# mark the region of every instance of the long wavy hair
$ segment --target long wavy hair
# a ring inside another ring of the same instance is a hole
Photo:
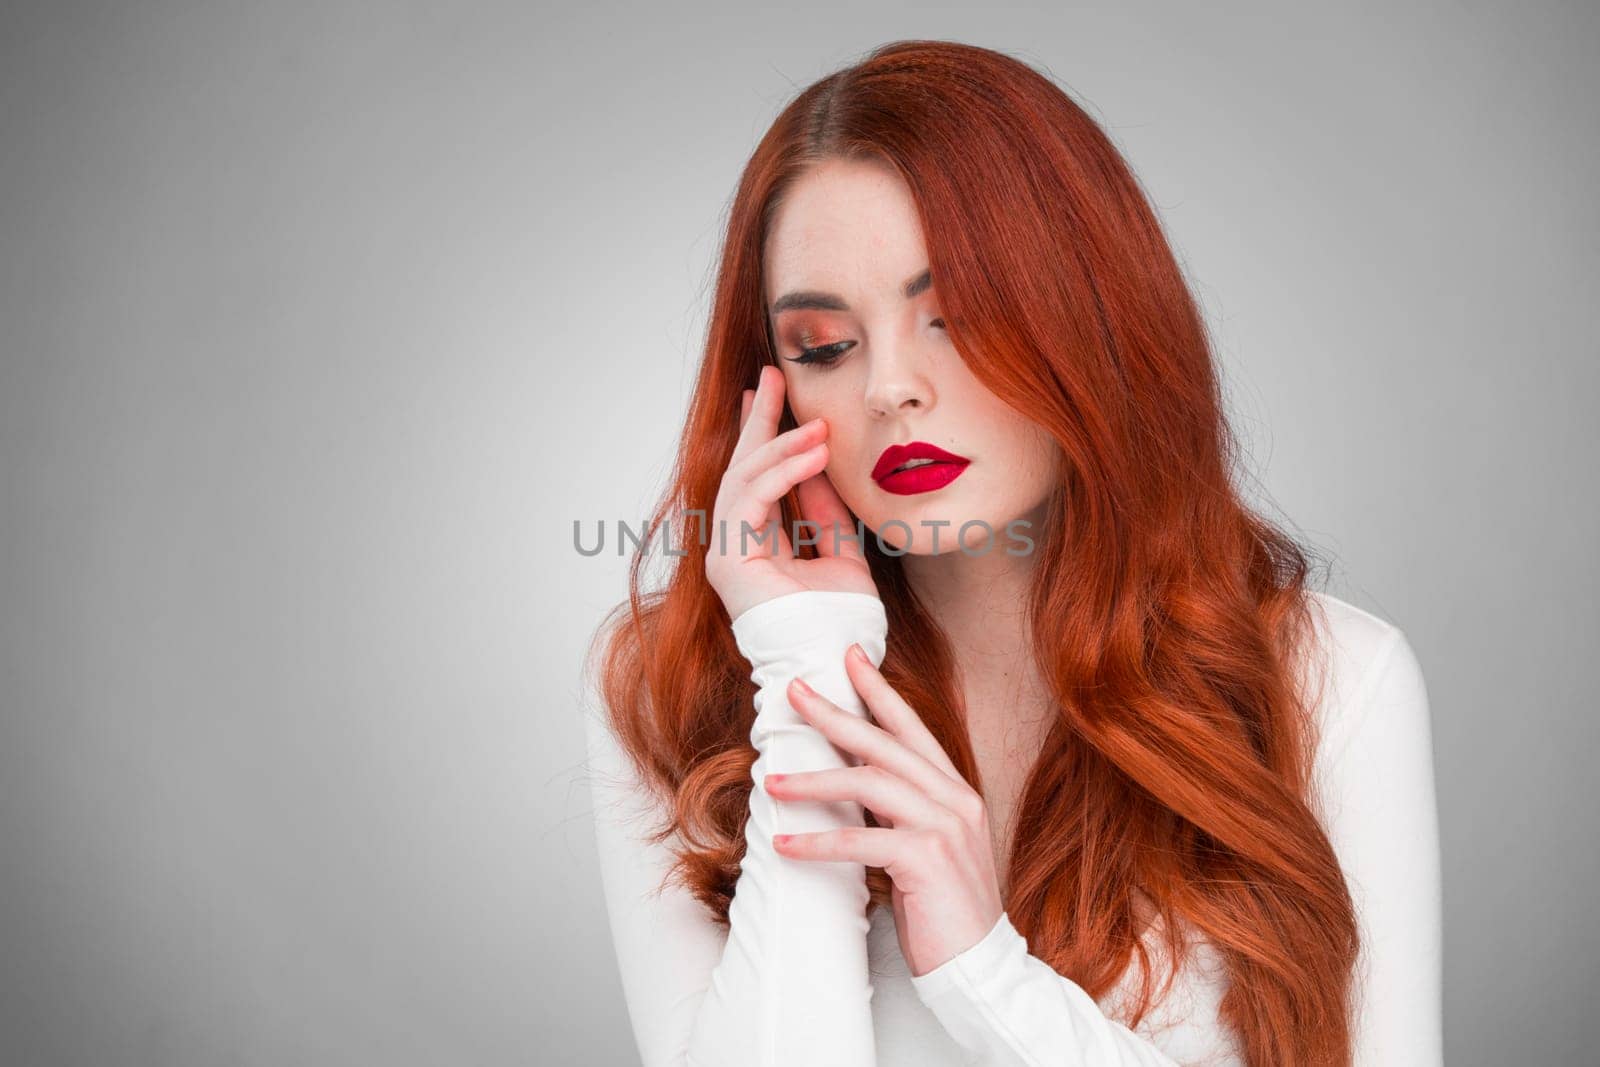
[[[1050,432],[1067,457],[1037,544],[1027,611],[1056,716],[1023,786],[1008,866],[1007,911],[1033,953],[1099,999],[1138,956],[1143,976],[1124,1022],[1136,1026],[1177,973],[1157,987],[1136,896],[1162,918],[1169,960],[1180,963],[1188,950],[1180,919],[1208,938],[1228,967],[1219,1015],[1252,1065],[1348,1064],[1358,918],[1311,786],[1315,716],[1299,670],[1313,630],[1307,584],[1314,554],[1242,503],[1238,445],[1229,428],[1204,322],[1142,188],[1103,130],[1050,79],[1015,57],[958,42],[894,41],[808,87],[780,113],[745,168],[729,213],[704,351],[669,484],[646,526],[646,545],[686,541],[710,510],[737,437],[740,394],[774,358],[763,291],[762,249],[772,215],[789,185],[825,158],[887,161],[910,184],[951,341],[972,372],[1000,398]],[[669,881],[683,885],[723,924],[738,876],[755,754],[748,740],[755,689],[698,551],[671,551],[665,573],[645,591],[647,550],[633,555],[628,598],[605,617],[587,658],[613,732],[664,815],[654,841],[676,838]],[[890,621],[884,675],[917,711],[967,780],[981,791],[950,644],[906,583],[899,560],[866,537],[864,546]],[[889,903],[890,881],[882,868],[867,869],[872,909]],[[785,526],[800,516],[793,492],[781,504]]]

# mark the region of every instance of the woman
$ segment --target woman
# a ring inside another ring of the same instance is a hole
[[[896,42],[805,90],[780,116],[749,162],[733,205],[706,348],[672,484],[649,530],[676,543],[662,588],[645,595],[636,555],[628,601],[603,626],[594,683],[605,711],[589,723],[601,867],[629,1011],[645,1064],[1439,1064],[1439,848],[1424,683],[1401,630],[1309,585],[1307,552],[1240,503],[1217,378],[1203,323],[1149,205],[1106,135],[1047,78],[1001,53],[947,42]]]

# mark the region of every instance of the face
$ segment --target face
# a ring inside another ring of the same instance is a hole
[[[1018,517],[1034,521],[1025,536],[1038,540],[1041,509],[1059,479],[1060,447],[1041,428],[1002,402],[971,373],[946,333],[914,202],[905,181],[885,164],[830,159],[798,178],[778,210],[764,250],[765,295],[790,410],[799,424],[821,415],[829,423],[827,475],[847,506],[894,551],[933,556],[965,547],[972,554],[1022,548],[1006,529]],[[885,473],[920,452],[939,461],[898,475]],[[976,519],[976,523],[958,540],[957,531]]]

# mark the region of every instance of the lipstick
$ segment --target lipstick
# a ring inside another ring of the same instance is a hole
[[[970,462],[967,458],[953,454],[921,440],[902,445],[891,445],[880,455],[871,475],[881,488],[897,495],[912,495],[936,490],[950,483],[961,474]]]

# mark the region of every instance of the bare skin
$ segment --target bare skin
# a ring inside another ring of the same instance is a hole
[[[944,556],[902,558],[910,583],[952,641],[967,713],[966,722],[988,807],[997,868],[1004,893],[1015,810],[1027,775],[1056,714],[1032,653],[1022,605],[1029,573],[1002,554],[972,558],[955,553],[960,565]]]
[[[858,756],[862,766],[769,778],[766,788],[779,799],[857,800],[881,825],[799,835],[774,847],[795,860],[855,861],[885,869],[894,883],[893,904],[902,953],[915,974],[926,973],[978,941],[1004,910],[1003,874],[1020,791],[1053,713],[1030,650],[1023,604],[1034,556],[1004,551],[1012,520],[1028,519],[1036,543],[1049,496],[1060,482],[1063,456],[1050,435],[997,398],[976,378],[946,335],[914,202],[900,176],[880,164],[829,160],[799,178],[776,212],[765,252],[765,282],[778,368],[763,367],[758,387],[742,397],[739,438],[712,519],[758,524],[777,515],[776,500],[795,485],[805,519],[850,525],[846,506],[900,556],[909,582],[952,641],[983,793],[962,778],[915,711],[865,658],[846,656],[846,672],[872,714],[870,723],[847,714],[796,681],[789,688],[790,704],[835,745]],[[831,547],[825,535],[816,560],[797,559],[785,540],[781,556],[707,557],[707,576],[731,615],[783,593],[816,588],[876,593],[865,560],[848,541]],[[871,475],[887,447],[924,441],[969,461],[955,480],[922,492],[893,492]],[[981,527],[958,544],[956,530],[978,519],[996,540],[985,549]],[[785,404],[800,426],[783,434],[775,432]]]
[[[1060,482],[1061,451],[1047,434],[996,398],[967,368],[943,328],[936,281],[908,300],[902,284],[929,265],[914,201],[900,176],[880,165],[838,160],[824,163],[795,183],[775,218],[765,253],[768,307],[791,291],[831,293],[847,306],[844,310],[807,308],[775,314],[772,331],[795,418],[824,417],[829,426],[827,475],[864,524],[908,552],[900,558],[909,582],[951,639],[994,836],[997,868],[1004,872],[1014,807],[1053,710],[1031,652],[1022,605],[1035,557],[994,550],[976,555],[959,550],[954,533],[964,521],[981,520],[998,533],[1017,517],[1029,519],[1038,538],[1048,493]],[[973,460],[958,480],[933,492],[904,496],[886,493],[869,475],[885,445],[921,439]],[[840,356],[828,367],[792,362],[809,346],[831,347]],[[909,542],[892,518],[913,528]]]

